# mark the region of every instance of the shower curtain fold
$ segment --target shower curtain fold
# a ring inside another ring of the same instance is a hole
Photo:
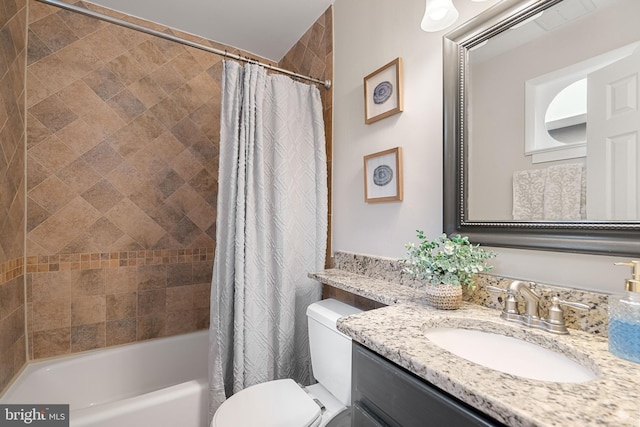
[[[306,385],[312,381],[305,308],[322,297],[320,285],[307,277],[307,272],[324,269],[326,247],[328,198],[325,141],[320,93],[316,87],[296,82],[285,76],[267,75],[264,68],[251,64],[241,67],[238,63],[226,61],[223,70],[216,248],[211,293],[210,416],[229,395],[252,385],[279,378],[291,378]]]

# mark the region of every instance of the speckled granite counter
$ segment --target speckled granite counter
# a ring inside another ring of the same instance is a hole
[[[309,273],[309,277],[319,281],[324,284],[331,286],[359,295],[386,305],[391,305],[403,302],[418,300],[422,297],[420,290],[409,286],[398,284],[381,279],[377,279],[346,271],[337,269],[330,269],[319,272]]]
[[[571,331],[570,335],[559,336],[510,323],[499,318],[499,311],[467,303],[458,311],[438,311],[421,302],[421,293],[418,289],[339,270],[327,270],[310,276],[328,285],[337,287],[389,305],[385,307],[340,319],[338,329],[372,350],[509,426],[640,426],[640,365],[617,358],[607,351],[607,339],[579,331]],[[599,375],[595,380],[583,383],[554,383],[525,379],[486,368],[456,356],[431,343],[424,335],[424,328],[438,326],[458,327],[490,331],[520,338],[560,352],[581,363]]]

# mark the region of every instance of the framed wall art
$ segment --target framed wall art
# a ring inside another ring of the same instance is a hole
[[[375,71],[364,78],[364,95],[365,117],[365,123],[369,124],[403,111],[402,76],[402,59],[399,57]]]
[[[398,201],[402,201],[403,197],[402,168],[402,152],[400,147],[399,147],[364,156],[364,191],[366,203]]]

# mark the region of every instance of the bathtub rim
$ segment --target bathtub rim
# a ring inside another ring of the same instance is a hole
[[[77,352],[48,357],[35,360],[27,360],[20,370],[14,376],[8,383],[4,389],[0,391],[0,403],[4,403],[3,400],[6,396],[7,392],[17,383],[22,376],[27,374],[26,372],[29,368],[40,364],[44,365],[58,361],[61,359],[69,359],[69,362],[76,358],[89,356],[95,353],[99,353],[112,350],[116,350],[135,345],[149,345],[160,340],[178,340],[186,337],[200,334],[203,335],[208,334],[209,329],[200,329],[200,330],[168,336],[156,337],[134,342],[120,344]],[[39,366],[32,369],[37,370]]]

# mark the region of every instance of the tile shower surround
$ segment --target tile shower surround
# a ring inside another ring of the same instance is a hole
[[[27,5],[26,0],[2,0],[0,4],[0,391],[4,388],[14,375],[18,373],[26,361],[26,350],[24,284],[24,268],[25,186],[24,171],[25,159],[24,152],[25,130],[25,74]]]
[[[57,256],[27,258],[27,312],[29,328],[30,358],[34,359],[121,344],[157,337],[179,334],[207,328],[209,324],[209,300],[213,255],[213,248],[80,254],[65,254]]]
[[[31,0],[29,6],[27,69],[27,243],[25,265],[28,357],[32,360],[208,328],[209,294],[215,237],[221,60],[213,55]],[[88,3],[79,5],[167,32],[171,30],[151,23],[141,22]]]
[[[3,128],[0,162],[0,232],[0,350],[0,389],[4,388],[25,363],[25,335],[30,338],[29,356],[35,359],[208,327],[208,299],[214,248],[221,57],[148,36],[29,0],[28,25],[26,0],[3,0],[0,9],[0,19],[15,8],[15,19],[2,20],[2,41],[13,40],[18,59],[2,79],[2,99],[6,106],[8,89],[21,88]],[[329,8],[278,65],[326,79],[332,79],[332,14]],[[80,5],[201,43],[243,54],[234,49],[86,3]],[[328,151],[331,147],[331,91],[322,90]],[[25,184],[23,148],[25,115],[27,124],[27,179]],[[29,28],[29,47],[25,50],[26,39],[12,34]],[[18,154],[8,169],[3,160],[11,160],[9,148]],[[24,331],[26,281],[28,334]],[[3,49],[0,55],[1,73],[7,58]],[[10,132],[12,147],[6,144],[6,132]],[[27,231],[27,249],[23,248],[25,226]]]

